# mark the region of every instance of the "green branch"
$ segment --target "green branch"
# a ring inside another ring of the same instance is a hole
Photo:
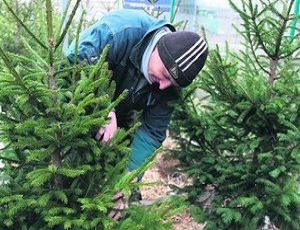
[[[17,22],[21,24],[21,25],[30,36],[43,48],[47,50],[49,48],[46,45],[41,42],[39,38],[37,38],[23,22],[16,14],[8,4],[6,0],[3,0],[5,5],[6,5],[9,11],[10,11],[17,21]]]
[[[47,28],[48,37],[49,49],[49,72],[48,74],[49,78],[49,87],[50,89],[54,89],[55,87],[54,71],[53,62],[53,49],[55,45],[53,44],[55,43],[53,35],[53,26],[52,9],[51,0],[46,0],[46,10]]]
[[[20,78],[20,77],[16,71],[12,63],[13,63],[5,53],[1,47],[0,48],[0,55],[3,60],[5,64],[8,68],[12,75],[16,78]]]
[[[58,39],[56,44],[55,49],[60,45],[64,38],[69,28],[77,10],[81,1],[82,0],[77,0],[74,7],[68,20],[61,35]]]
[[[60,23],[56,32],[55,37],[58,37],[60,32],[61,32],[64,25],[65,20],[66,20],[68,9],[69,9],[71,0],[68,0],[67,3],[67,4],[64,8],[64,10],[62,16],[62,20],[61,18]]]
[[[39,107],[40,109],[41,104],[31,93],[29,89],[24,83],[22,78],[17,72],[15,69],[15,68],[12,63],[13,63],[10,59],[5,53],[1,47],[0,48],[0,56],[3,60],[5,64],[9,70],[10,73],[14,76],[16,84],[20,85],[27,94],[28,94],[29,98],[33,99],[34,103],[36,103],[36,105],[40,105]]]
[[[22,163],[20,160],[12,159],[5,157],[1,156],[0,159],[1,160],[11,163],[15,164],[19,164]]]
[[[275,47],[275,51],[274,55],[275,57],[278,56],[280,49],[282,41],[283,37],[284,39],[284,33],[287,25],[288,19],[289,21],[289,16],[291,12],[293,4],[294,1],[291,1],[291,3],[288,8],[288,10],[287,10],[285,15],[287,16],[283,17],[282,18],[282,23],[280,25],[279,30],[280,28],[278,38],[276,41]],[[284,15],[282,14],[286,12],[284,12],[280,15]]]
[[[74,60],[74,64],[78,65],[77,64],[78,54],[79,38],[80,33],[82,26],[84,18],[85,12],[86,11],[82,11],[80,18],[78,27],[77,28],[75,42],[75,49]],[[73,72],[73,79],[75,76],[75,72]]]

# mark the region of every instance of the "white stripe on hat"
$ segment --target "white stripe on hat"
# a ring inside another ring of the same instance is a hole
[[[200,52],[182,71],[184,71],[196,61],[206,49],[207,47],[207,45],[204,40],[200,37],[200,38],[192,47],[179,57],[174,61],[180,66],[180,67],[186,63],[189,60],[198,52]],[[181,60],[187,56],[188,56],[186,59],[183,60]]]
[[[189,68],[203,53],[207,48],[207,44],[204,44],[205,47],[203,49],[203,46],[201,47],[202,49],[196,57],[190,62],[189,63],[186,67],[182,69],[183,72]]]
[[[198,53],[202,51],[202,54],[204,50],[203,49],[204,45],[205,47],[205,43],[202,43],[201,45],[197,47],[197,49],[193,51],[194,52],[190,54],[189,57],[188,57],[180,63],[180,67],[181,67],[185,64]],[[193,63],[195,60],[194,58],[194,60]]]
[[[179,57],[176,59],[176,61],[177,63],[181,61],[181,59],[182,59],[186,56],[192,51],[196,48],[194,47],[196,47],[201,43],[204,41],[200,36],[200,39],[189,49]]]

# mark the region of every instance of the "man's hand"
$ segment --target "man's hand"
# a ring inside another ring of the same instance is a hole
[[[128,208],[128,201],[130,197],[129,195],[124,195],[123,192],[119,191],[113,196],[112,200],[115,201],[116,204],[114,208],[110,211],[108,215],[109,217],[114,219],[117,220],[121,219],[123,216],[121,212],[123,210]],[[138,177],[135,177],[131,182],[131,183],[135,183],[139,181]]]
[[[109,123],[103,127],[100,128],[97,133],[95,138],[103,143],[105,143],[113,137],[113,136],[117,130],[117,122],[116,115],[114,111],[110,111],[108,115],[108,118],[110,118],[110,123]]]
[[[114,207],[112,211],[110,211],[108,215],[109,217],[114,219],[117,220],[121,219],[123,216],[121,212],[123,210],[128,208],[128,204],[129,196],[125,196],[122,192],[119,192],[114,195],[113,200],[114,201],[116,202],[116,206]]]

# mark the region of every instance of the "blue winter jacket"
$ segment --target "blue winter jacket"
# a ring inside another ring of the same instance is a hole
[[[144,163],[145,159],[153,153],[162,143],[166,137],[166,132],[173,109],[169,102],[176,100],[178,96],[176,88],[172,87],[162,91],[154,88],[147,82],[142,74],[140,67],[143,53],[148,43],[155,31],[163,26],[168,26],[172,31],[176,31],[174,27],[165,21],[156,19],[144,14],[129,10],[118,10],[107,14],[96,23],[83,31],[79,38],[78,55],[78,60],[81,61],[85,59],[89,64],[95,64],[99,58],[104,47],[109,44],[109,50],[107,56],[109,67],[113,72],[113,79],[116,83],[115,99],[126,89],[129,91],[128,96],[115,108],[118,124],[124,124],[131,119],[132,111],[142,111],[141,120],[142,125],[138,128],[134,134],[132,142],[132,151],[130,157],[129,170],[135,170]],[[68,59],[72,62],[74,58],[74,41],[67,52]]]

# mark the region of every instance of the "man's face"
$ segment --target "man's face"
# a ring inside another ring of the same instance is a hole
[[[173,85],[176,85],[177,87],[177,84],[173,78],[171,76],[165,67],[159,55],[157,47],[156,46],[150,57],[149,63],[148,66],[148,72],[151,83],[158,83],[159,85],[159,89],[162,90],[163,90]]]

